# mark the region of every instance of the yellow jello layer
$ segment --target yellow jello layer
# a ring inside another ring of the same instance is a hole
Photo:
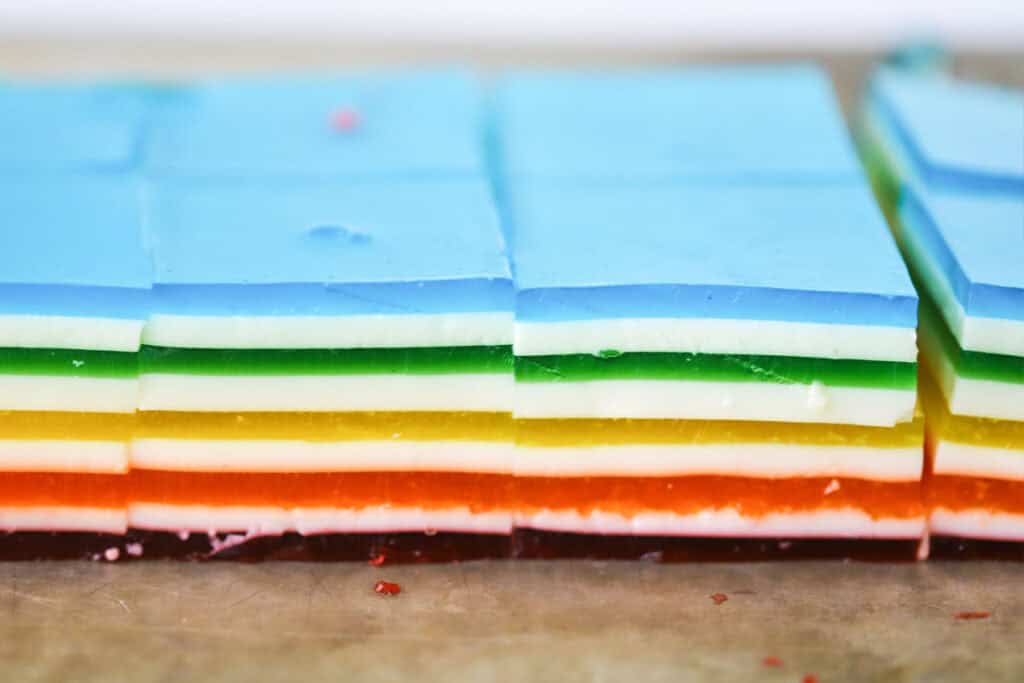
[[[517,443],[525,446],[542,447],[568,447],[639,444],[683,444],[764,443],[848,446],[889,448],[922,446],[923,440],[924,416],[917,415],[914,421],[890,428],[844,425],[703,420],[584,419],[538,419],[518,420],[516,424]]]
[[[308,441],[333,442],[351,440],[418,440],[512,441],[514,429],[509,413],[441,412],[262,413],[227,414],[219,413],[148,412],[123,416],[83,413],[37,412],[0,412],[0,439],[126,440],[132,438],[225,439],[298,439]]]
[[[114,414],[62,412],[0,411],[0,439],[5,440],[23,439],[40,440],[117,441],[126,441],[131,438],[135,428],[136,414]]]
[[[53,412],[0,412],[0,439],[127,440],[132,438],[273,440],[292,439],[319,442],[358,440],[415,440],[513,441],[525,446],[546,447],[580,447],[604,445],[648,444],[784,443],[808,445],[837,445],[884,448],[911,447],[922,444],[924,423],[922,416],[892,428],[844,425],[695,420],[588,419],[531,419],[514,421],[508,413],[442,412],[265,413],[222,414],[214,413],[150,412],[129,415]]]
[[[951,413],[930,371],[923,364],[919,376],[919,394],[924,405],[927,417],[927,427],[930,434],[935,438],[950,442],[995,448],[1024,450],[1024,422],[955,415]]]

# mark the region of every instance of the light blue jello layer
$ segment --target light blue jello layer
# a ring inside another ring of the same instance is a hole
[[[0,186],[0,304],[0,314],[72,315],[140,319],[146,316],[148,294],[152,281],[152,265],[143,240],[140,183],[122,175],[91,174],[87,175],[60,174],[46,177],[4,178]]]
[[[917,257],[925,259],[945,278],[957,300],[967,315],[1024,321],[1024,194],[917,192],[907,190],[901,195],[900,214],[904,232],[912,232],[912,242],[924,251]]]
[[[273,181],[211,184],[200,181],[160,183],[147,204],[147,226],[155,263],[154,313],[205,315],[335,315],[373,313],[421,313],[513,310],[513,285],[488,185],[482,178],[380,183],[324,180],[290,184]]]
[[[1024,193],[1024,91],[939,77],[926,77],[884,69],[875,73],[870,85],[870,103],[895,138],[890,142],[901,145],[915,172],[928,188],[946,190]]]
[[[137,165],[145,120],[159,92],[159,88],[121,84],[57,83],[44,84],[4,82],[0,87],[0,177],[32,172],[92,171],[97,172],[124,171]]]
[[[909,276],[865,181],[840,185],[766,184],[679,185],[644,187],[576,185],[555,187],[543,183],[517,182],[508,190],[509,212],[516,238],[513,258],[517,282],[517,318],[544,321],[637,317],[702,317],[915,327],[917,298]]]
[[[861,169],[830,83],[822,69],[808,65],[734,66],[608,71],[515,71],[500,82],[495,95],[497,139],[503,170],[510,182],[523,178],[644,182],[685,178],[738,178],[820,182],[861,176]]]
[[[405,177],[437,177],[482,173],[482,117],[478,84],[466,72],[456,69],[389,71],[313,76],[199,81],[180,88],[176,99],[165,103],[144,147],[147,167],[153,175],[219,178]],[[338,127],[334,121],[339,114],[350,118],[351,127]]]

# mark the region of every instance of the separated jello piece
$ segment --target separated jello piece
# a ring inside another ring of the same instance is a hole
[[[497,130],[504,172],[513,183],[526,179],[643,183],[666,178],[728,178],[806,180],[857,178],[861,171],[828,78],[820,68],[798,64],[773,66],[724,66],[607,71],[513,71],[500,81],[496,96]]]
[[[150,210],[157,275],[154,314],[146,331],[141,406],[145,410],[244,411],[508,411],[511,404],[512,283],[487,185],[481,180],[453,179],[394,183],[319,182],[297,185],[238,183],[227,186],[167,181],[155,193]]]
[[[515,350],[517,357],[516,416],[534,418],[618,418],[732,419],[890,426],[912,419],[914,404],[916,294],[865,183],[853,182],[821,186],[714,183],[687,186],[605,187],[583,184],[558,188],[523,181],[507,189],[515,247],[517,310]]]
[[[903,184],[925,185],[930,190],[960,193],[1024,191],[1024,160],[1019,153],[1020,141],[1024,140],[1024,91],[988,84],[967,82],[945,77],[925,77],[890,69],[880,69],[871,79],[864,115],[864,142],[872,153],[871,158],[881,163]]]
[[[138,391],[136,358],[152,282],[152,268],[142,235],[139,183],[119,176],[66,175],[8,178],[0,189],[0,211],[14,228],[0,233],[0,251],[6,255],[0,273],[0,410],[133,412]]]
[[[210,79],[190,83],[162,108],[143,151],[148,172],[159,177],[307,179],[336,178],[389,178],[468,176],[483,173],[479,89],[469,74],[458,69],[373,71],[269,78]]]

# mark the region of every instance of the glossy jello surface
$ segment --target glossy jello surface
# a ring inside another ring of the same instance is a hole
[[[576,447],[641,444],[771,443],[832,446],[852,446],[878,448],[916,447],[923,443],[924,416],[918,416],[914,421],[899,424],[890,428],[829,424],[804,424],[717,420],[599,419],[517,419],[515,423],[516,443],[528,447]]]
[[[149,346],[143,346],[140,355],[141,371],[145,373],[170,373],[216,375],[315,375],[497,373],[512,372],[512,351],[510,346],[441,347],[433,348],[323,349],[189,349]]]
[[[516,381],[542,382],[547,381],[582,381],[606,379],[642,379],[741,382],[770,382],[790,384],[809,384],[817,380],[827,385],[890,388],[913,388],[916,375],[916,364],[902,362],[753,355],[730,355],[687,353],[620,353],[610,350],[598,355],[575,354],[571,355],[517,357],[515,363]]]

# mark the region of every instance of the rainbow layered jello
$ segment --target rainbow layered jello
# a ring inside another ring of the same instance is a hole
[[[497,93],[502,177],[516,282],[516,468],[521,526],[555,531],[682,536],[917,538],[924,525],[920,486],[923,426],[916,407],[916,294],[860,171],[826,78],[810,67],[681,70],[617,74],[529,73],[512,76]]]
[[[923,393],[927,399],[928,447],[931,469],[927,485],[933,534],[1004,540],[1024,540],[1024,477],[1020,465],[1024,460],[1024,158],[1024,92],[963,82],[942,76],[927,78],[882,70],[872,79],[864,117],[863,146],[882,201],[888,208],[896,235],[922,295],[920,330]]]

